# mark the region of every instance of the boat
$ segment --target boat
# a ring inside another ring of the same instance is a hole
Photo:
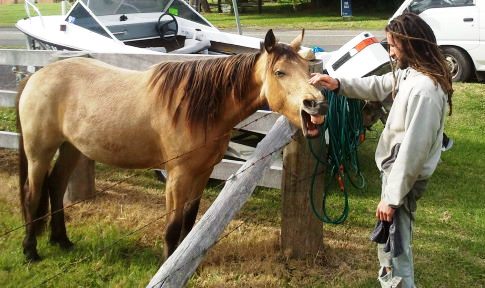
[[[68,12],[53,16],[43,16],[32,0],[25,0],[25,8],[28,16],[16,22],[16,27],[27,36],[27,48],[34,50],[77,50],[91,52],[147,54],[160,54],[165,53],[190,54],[230,55],[248,52],[257,52],[260,48],[261,38],[242,35],[240,30],[237,9],[234,10],[239,34],[221,31],[213,25],[184,0],[76,0]],[[387,53],[371,33],[363,32],[355,37],[335,53],[311,51],[314,58],[322,61],[330,75],[337,76],[342,73],[349,76],[361,77],[381,66],[389,61]],[[309,47],[302,47],[306,51],[310,51]],[[62,1],[63,7],[67,1]]]
[[[32,0],[25,0],[25,8],[28,16],[16,22],[16,27],[27,36],[27,49],[38,50],[80,50],[92,52],[98,52],[154,54],[164,53],[229,55],[259,50],[261,39],[259,38],[221,31],[183,0],[100,0],[96,1],[84,0],[78,0],[71,7],[68,12],[60,15],[48,16],[43,16]],[[63,0],[63,11],[66,4]]]

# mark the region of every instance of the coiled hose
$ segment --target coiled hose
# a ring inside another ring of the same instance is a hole
[[[310,141],[308,141],[310,150],[316,161],[314,171],[311,179],[310,200],[312,209],[317,218],[326,223],[335,224],[341,224],[347,219],[349,212],[348,183],[352,184],[356,189],[362,190],[366,187],[367,183],[360,169],[358,158],[358,147],[365,139],[364,129],[362,119],[362,112],[363,104],[361,100],[350,99],[337,94],[332,91],[324,90],[323,92],[329,104],[329,108],[325,119],[325,123],[320,128],[319,145],[323,155],[327,154],[326,159],[322,159],[322,155],[316,155]],[[339,189],[343,194],[344,202],[341,214],[335,218],[330,217],[327,211],[327,198],[330,193],[332,181],[335,181]],[[317,211],[315,203],[315,196],[318,191],[315,191],[315,183],[318,176],[325,177],[322,199],[321,211]],[[325,173],[319,176],[318,169],[320,165],[326,165]],[[327,149],[325,134],[328,130],[329,138],[328,153],[324,153]]]

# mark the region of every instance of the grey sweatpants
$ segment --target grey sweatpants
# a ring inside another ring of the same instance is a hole
[[[416,210],[416,202],[423,194],[427,185],[427,180],[420,180],[414,184],[411,190],[405,198],[403,205],[396,209],[395,214],[399,214],[397,218],[399,222],[397,228],[401,236],[403,251],[404,252],[397,257],[392,257],[390,252],[384,252],[384,248],[385,244],[379,244],[377,245],[379,263],[381,267],[392,267],[392,276],[398,276],[402,278],[402,288],[411,288],[415,287],[414,280],[414,272],[412,248],[412,233]],[[387,182],[387,177],[383,172],[382,177],[382,188],[381,197]],[[382,287],[387,287],[382,283],[387,281],[380,277]],[[391,280],[387,276],[386,279]]]

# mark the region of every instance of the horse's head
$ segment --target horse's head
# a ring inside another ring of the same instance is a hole
[[[301,43],[303,39],[303,33],[292,41],[290,45],[277,43],[272,30],[269,30],[265,37],[264,43],[262,43],[260,60],[258,60],[259,70],[263,83],[261,92],[261,96],[266,98],[271,110],[283,114],[295,125],[301,128],[305,137],[315,137],[319,135],[318,125],[322,124],[324,119],[323,115],[327,112],[328,106],[321,92],[308,82],[310,76],[308,61],[304,59],[297,53],[300,49]]]

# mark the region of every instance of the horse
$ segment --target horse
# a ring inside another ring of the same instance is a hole
[[[27,261],[39,261],[36,236],[45,224],[38,218],[47,218],[50,201],[51,211],[61,211],[51,215],[49,242],[68,250],[74,245],[67,236],[63,208],[63,198],[70,175],[81,154],[95,161],[122,168],[167,169],[168,175],[165,192],[168,217],[164,234],[164,258],[170,256],[194,225],[199,207],[200,198],[214,166],[221,160],[228,146],[231,129],[239,122],[266,104],[273,111],[283,114],[308,137],[318,136],[318,127],[324,120],[323,113],[327,106],[322,93],[309,83],[308,62],[298,54],[305,30],[288,45],[278,42],[270,29],[261,44],[259,52],[183,62],[164,62],[154,65],[145,71],[133,71],[112,66],[97,60],[86,58],[65,59],[48,65],[33,74],[19,89],[17,110],[20,134],[20,166],[19,179],[20,197],[26,232],[22,245]],[[57,150],[59,155],[51,168]]]

